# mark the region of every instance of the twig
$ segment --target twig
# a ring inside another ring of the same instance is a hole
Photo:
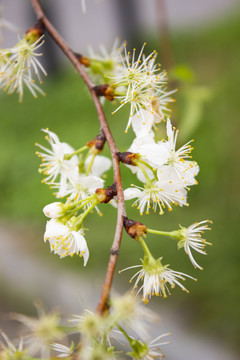
[[[123,220],[126,215],[122,183],[121,178],[119,162],[116,153],[117,155],[118,150],[110,130],[100,102],[93,88],[94,85],[82,67],[74,53],[63,39],[58,32],[47,18],[38,0],[31,0],[32,5],[36,14],[38,20],[42,22],[48,32],[53,39],[62,50],[72,63],[73,65],[81,76],[88,88],[91,94],[98,116],[99,121],[109,146],[113,161],[114,181],[116,183],[118,204],[117,219],[115,233],[105,279],[100,300],[97,308],[97,312],[101,313],[104,311],[110,292],[115,268],[120,247],[123,227]]]

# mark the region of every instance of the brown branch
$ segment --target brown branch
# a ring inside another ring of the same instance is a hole
[[[121,176],[119,163],[117,155],[118,150],[108,125],[100,102],[93,88],[94,85],[84,70],[77,57],[60,35],[58,32],[47,18],[38,0],[31,0],[32,5],[36,14],[38,20],[42,22],[48,32],[53,39],[62,50],[72,63],[73,65],[81,76],[88,88],[91,94],[98,116],[101,127],[105,135],[112,155],[114,176],[114,182],[116,182],[118,203],[117,220],[114,238],[111,250],[111,253],[108,265],[104,284],[100,300],[97,308],[97,312],[101,313],[104,311],[110,292],[115,268],[120,247],[123,227],[123,221],[126,214]]]

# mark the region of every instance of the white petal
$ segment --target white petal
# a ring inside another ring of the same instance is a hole
[[[91,174],[96,176],[100,176],[105,172],[109,170],[112,165],[112,163],[110,159],[104,156],[97,155],[94,160],[91,170]],[[87,169],[89,164],[91,160],[91,156],[90,156],[86,159],[85,164],[85,169]]]
[[[136,188],[128,188],[124,190],[124,198],[125,200],[129,200],[137,197],[140,197],[142,193],[141,190],[140,190]]]
[[[83,188],[87,190],[88,189],[90,193],[94,193],[97,188],[102,188],[104,185],[104,180],[103,180],[99,177],[89,175],[91,176],[87,176],[83,177],[83,175],[79,180],[79,184],[81,184]]]
[[[144,137],[150,133],[154,120],[154,114],[153,114],[150,112],[142,109],[141,114],[137,113],[132,117],[132,126],[135,133],[137,137]]]

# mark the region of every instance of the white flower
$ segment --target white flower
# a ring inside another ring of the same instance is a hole
[[[150,136],[151,137],[153,141],[154,134],[152,130],[152,127],[154,123],[154,114],[145,110],[142,110],[142,112],[143,116],[141,117],[139,112],[136,113],[132,118],[132,126],[134,133],[135,131],[136,138],[140,139],[141,138],[145,138],[148,136]]]
[[[179,249],[183,247],[191,262],[195,268],[203,269],[195,260],[192,254],[191,249],[195,250],[201,254],[206,255],[206,253],[204,250],[206,244],[211,245],[213,244],[206,242],[206,240],[202,238],[202,233],[206,230],[211,230],[206,223],[213,223],[209,220],[205,220],[198,223],[195,223],[191,225],[187,228],[181,227],[181,229],[177,231],[179,232],[179,236],[178,247]]]
[[[61,327],[60,321],[60,317],[58,313],[50,313],[46,314],[44,310],[40,304],[36,304],[39,318],[34,318],[30,317],[20,314],[11,313],[11,318],[20,322],[26,326],[29,330],[29,334],[25,338],[25,344],[28,344],[28,353],[33,356],[40,352],[41,354],[41,359],[50,359],[50,344],[57,339],[60,339],[64,337],[64,333]]]
[[[103,43],[99,45],[100,52],[97,54],[91,46],[88,47],[88,51],[90,60],[90,66],[85,69],[89,74],[92,80],[95,84],[100,85],[104,83],[108,83],[110,78],[114,76],[117,76],[120,70],[119,65],[121,62],[121,53],[123,46],[120,42],[118,38],[116,38],[110,51],[107,50]]]
[[[188,292],[188,290],[180,283],[178,279],[185,280],[184,276],[196,280],[194,278],[181,272],[174,271],[168,268],[168,265],[164,266],[161,263],[161,258],[156,260],[152,257],[150,262],[146,257],[142,261],[142,265],[132,266],[122,270],[121,272],[130,269],[140,267],[141,269],[130,279],[130,283],[136,276],[137,278],[133,288],[137,288],[140,281],[144,281],[137,293],[137,294],[143,291],[143,300],[146,304],[153,295],[166,297],[171,294],[169,288],[174,288],[176,284],[184,291]]]
[[[0,87],[7,91],[10,95],[11,94],[16,91],[19,95],[19,99],[21,102],[23,95],[23,85],[25,84],[34,96],[35,97],[37,96],[37,92],[44,94],[42,90],[35,84],[32,73],[36,75],[41,84],[41,78],[40,73],[42,73],[46,76],[47,74],[43,67],[37,58],[43,54],[37,53],[36,50],[44,43],[42,35],[36,41],[32,43],[25,37],[14,47],[10,49],[4,49],[1,56],[7,55],[8,59],[5,65],[1,69],[1,78]]]
[[[46,177],[42,182],[49,184],[53,184],[59,175],[60,177],[60,187],[59,192],[61,193],[65,188],[68,179],[70,175],[78,165],[78,158],[75,154],[70,160],[65,160],[64,157],[65,154],[73,153],[75,151],[69,144],[60,142],[58,136],[52,132],[47,129],[43,131],[47,134],[46,139],[51,144],[51,149],[46,148],[39,144],[35,144],[45,152],[36,152],[37,155],[42,158],[42,164],[40,164],[40,170]]]
[[[23,340],[21,339],[19,343],[18,347],[17,347],[13,344],[5,333],[0,330],[0,333],[5,341],[5,343],[4,344],[1,340],[0,345],[0,349],[1,359],[18,359],[25,358],[26,356],[26,351],[23,350]]]
[[[190,144],[193,140],[190,141],[177,150],[175,151],[177,138],[178,130],[175,132],[172,127],[170,120],[169,118],[167,121],[167,130],[168,140],[165,144],[169,151],[169,155],[168,163],[172,168],[175,172],[176,176],[186,186],[193,185],[197,183],[194,177],[198,174],[199,168],[196,162],[187,160],[185,160],[191,158],[190,154],[193,148]]]
[[[131,357],[132,359],[141,360],[148,360],[163,359],[166,357],[165,356],[162,351],[161,352],[160,346],[164,345],[169,344],[169,341],[162,342],[161,339],[172,334],[168,333],[167,334],[163,334],[157,337],[148,343],[137,340],[132,339],[129,341],[133,348],[133,351],[128,353]]]
[[[59,189],[59,191],[56,195],[57,197],[61,197],[68,196],[68,202],[75,201],[73,202],[78,202],[81,200],[85,199],[91,195],[94,194],[96,189],[98,188],[102,188],[104,185],[104,179],[103,181],[100,177],[89,175],[91,176],[83,176],[85,175],[79,173],[77,167],[75,172],[74,170],[70,176],[69,175],[69,180],[65,187],[61,189],[61,184],[56,183],[53,187]]]
[[[44,241],[49,241],[51,250],[56,254],[57,254],[62,258],[69,255],[72,256],[76,254],[84,258],[84,266],[86,266],[89,256],[89,252],[86,241],[83,235],[84,234],[82,229],[76,231],[72,230],[71,226],[72,225],[68,223],[64,224],[54,219],[49,220],[51,221],[47,221],[46,230],[44,236]]]
[[[58,343],[55,343],[51,345],[51,348],[55,351],[60,353],[57,356],[58,358],[62,358],[69,357],[72,355],[73,351],[73,346],[69,347]]]
[[[64,210],[64,205],[60,202],[56,202],[49,204],[44,207],[43,209],[44,215],[50,218],[58,218],[64,215],[65,211]]]
[[[123,324],[124,326],[133,331],[142,338],[149,338],[150,328],[158,319],[158,315],[149,309],[148,309],[140,302],[138,297],[131,293],[127,293],[122,296],[113,296],[111,299],[111,317],[115,323]]]
[[[144,118],[143,110],[146,110],[154,114],[160,118],[160,121],[164,116],[165,110],[167,110],[166,105],[168,101],[174,101],[168,96],[173,92],[167,93],[165,88],[166,80],[166,72],[160,72],[159,66],[155,64],[155,61],[157,53],[154,51],[146,57],[143,55],[143,51],[146,44],[144,44],[137,59],[135,59],[136,48],[133,51],[132,57],[126,49],[126,44],[124,44],[125,51],[125,55],[122,59],[122,63],[120,67],[120,71],[119,75],[112,78],[114,87],[125,87],[126,91],[125,95],[118,95],[116,89],[116,97],[120,99],[120,106],[112,113],[114,113],[127,103],[130,103],[130,117],[127,126],[127,130],[131,124],[131,119],[134,114],[139,113],[140,117]]]
[[[187,207],[187,191],[183,188],[175,186],[168,182],[153,181],[146,184],[144,188],[139,187],[135,185],[131,188],[124,190],[124,196],[125,200],[137,198],[137,199],[132,206],[138,206],[141,216],[147,206],[147,212],[145,213],[149,214],[149,210],[152,208],[156,213],[158,206],[160,211],[159,214],[163,214],[166,206],[170,212],[172,209],[172,204],[177,204],[181,206],[186,205]]]
[[[171,335],[170,333],[166,334],[163,334],[159,336],[154,339],[147,345],[148,347],[148,351],[142,359],[143,360],[153,360],[157,358],[162,359],[160,358],[164,359],[165,357],[165,356],[159,347],[160,346],[165,345],[170,343],[168,342],[163,342],[161,341],[163,337],[165,337]]]
[[[140,154],[145,157],[145,160],[158,170],[157,174],[159,179],[171,182],[185,187],[193,185],[197,183],[195,176],[199,173],[199,168],[196,162],[188,160],[187,159],[191,158],[190,154],[193,148],[190,144],[193,140],[190,141],[181,147],[180,149],[176,150],[176,143],[178,131],[174,132],[170,121],[168,118],[167,125],[167,129],[168,141],[161,141],[157,143],[144,144],[139,150]]]

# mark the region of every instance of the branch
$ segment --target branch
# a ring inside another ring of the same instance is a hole
[[[116,228],[109,261],[105,279],[100,300],[97,308],[97,312],[101,313],[104,311],[110,292],[115,268],[120,247],[123,227],[123,220],[126,215],[122,183],[121,178],[119,162],[116,154],[118,151],[117,147],[110,130],[104,113],[100,102],[94,90],[94,85],[84,70],[77,57],[47,18],[38,0],[31,0],[32,5],[36,14],[38,20],[42,22],[49,34],[70,60],[84,81],[90,92],[96,109],[101,127],[106,137],[110,150],[112,156],[114,176],[114,182],[116,183],[118,204],[117,219]]]

